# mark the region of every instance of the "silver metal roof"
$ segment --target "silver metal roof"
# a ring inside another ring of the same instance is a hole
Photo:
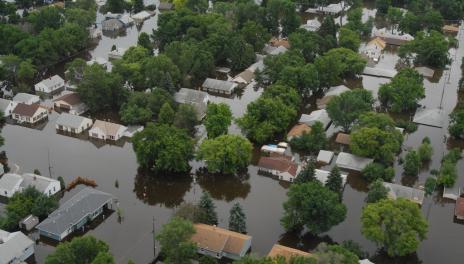
[[[56,123],[58,125],[78,129],[80,126],[87,118],[81,116],[65,113],[63,113],[57,118]]]

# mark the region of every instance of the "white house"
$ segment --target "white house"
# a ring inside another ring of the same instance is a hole
[[[312,126],[317,122],[318,122],[322,123],[324,130],[328,127],[331,121],[330,117],[325,109],[320,109],[322,110],[316,110],[312,112],[308,115],[306,114],[302,114],[299,120],[299,123],[303,123],[309,125],[307,126]]]
[[[220,259],[224,257],[234,260],[238,260],[245,256],[246,253],[250,250],[252,238],[251,236],[235,232],[215,226],[203,224],[195,224],[194,227],[196,231],[191,240],[197,247],[197,252],[200,254],[209,256],[215,258]]]
[[[107,140],[113,140],[115,141],[120,139],[124,134],[124,133],[127,129],[127,127],[117,124],[109,122],[98,120],[96,120],[92,127],[89,131],[89,136],[93,138]]]
[[[77,134],[81,133],[92,126],[93,122],[91,119],[80,116],[75,115],[66,113],[62,113],[58,118],[55,125],[57,130],[74,133]]]
[[[287,181],[292,183],[297,176],[301,169],[301,166],[293,162],[291,157],[283,156],[272,156],[270,157],[261,157],[258,163],[258,166],[261,170],[271,174],[277,176],[279,180]]]
[[[4,230],[0,230],[0,241],[3,241],[0,244],[0,263],[5,264],[15,264],[24,263],[28,259],[34,254],[34,242],[21,232],[16,232],[10,233]]]
[[[356,171],[361,171],[368,165],[373,162],[373,159],[361,157],[348,153],[344,152],[340,152],[338,156],[336,161],[336,165],[341,168]]]
[[[11,116],[12,112],[16,106],[17,104],[16,102],[9,100],[1,98],[0,99],[0,111],[2,111],[5,117]]]
[[[35,85],[34,87],[36,92],[40,92],[48,94],[54,93],[59,91],[63,89],[65,85],[65,81],[58,75],[53,76],[43,80]]]
[[[23,123],[34,124],[48,117],[48,111],[37,104],[34,104],[30,105],[22,103],[18,103],[14,110],[13,109],[12,116],[13,120],[15,120],[19,123]]]
[[[55,194],[61,190],[61,186],[59,181],[54,179],[30,173],[25,173],[21,176],[23,180],[21,183],[21,191],[31,186],[38,190],[40,192],[48,196],[51,196]]]
[[[13,98],[13,102],[20,103],[29,104],[27,105],[38,103],[40,102],[40,98],[39,96],[26,93],[17,93]]]
[[[21,184],[23,180],[23,179],[20,175],[11,173],[5,173],[0,179],[0,196],[11,198],[15,193],[20,191],[21,189]]]

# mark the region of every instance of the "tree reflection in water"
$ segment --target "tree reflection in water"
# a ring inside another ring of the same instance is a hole
[[[310,252],[316,248],[320,243],[324,242],[328,244],[333,244],[334,242],[330,236],[326,235],[322,236],[318,236],[313,234],[309,232],[302,233],[302,230],[294,230],[296,231],[287,232],[282,235],[281,236],[278,242],[278,244],[293,248],[302,250],[306,252]]]
[[[136,176],[134,184],[134,191],[136,194],[137,198],[150,205],[159,205],[171,208],[178,206],[184,201],[184,197],[187,191],[191,189],[193,178],[188,174],[159,174],[149,171],[145,171],[139,170]]]
[[[248,173],[244,172],[238,175],[230,175],[214,174],[208,173],[206,168],[202,167],[197,170],[196,172],[198,183],[202,189],[208,191],[214,199],[219,200],[223,200],[229,202],[237,198],[245,199],[250,191],[251,187],[248,181],[249,177],[250,177]]]

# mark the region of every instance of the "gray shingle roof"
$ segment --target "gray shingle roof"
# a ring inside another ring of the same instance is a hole
[[[24,93],[18,93],[13,97],[13,101],[18,102],[19,102],[23,103],[28,101],[33,98],[35,98],[39,99],[39,97],[35,95]]]
[[[113,195],[88,187],[79,192],[63,204],[56,210],[49,215],[47,219],[46,219],[37,226],[37,229],[43,231],[54,234],[59,235],[88,215],[94,212],[105,204],[114,199]]]
[[[202,91],[184,88],[181,88],[174,96],[176,102],[182,104],[192,104],[194,107],[197,113],[197,118],[201,120],[204,116],[206,112],[207,103],[209,99],[208,93]]]
[[[229,81],[218,80],[216,79],[207,78],[204,82],[202,86],[205,88],[210,89],[212,89],[224,91],[231,93],[237,86],[237,84]]]
[[[66,113],[63,113],[57,118],[56,123],[57,125],[61,125],[67,127],[78,129],[79,127],[86,118],[84,117]]]
[[[22,175],[23,180],[21,183],[21,187],[25,188],[29,186],[33,186],[36,189],[42,193],[44,193],[49,185],[54,182],[58,182],[59,181],[53,179],[38,175],[37,175],[30,173],[26,173]]]
[[[403,198],[410,200],[417,203],[422,204],[425,194],[426,193],[422,190],[417,189],[402,185],[385,182],[382,184],[387,188],[389,189],[389,194],[388,194],[392,199]]]
[[[340,152],[338,156],[336,161],[336,165],[341,168],[358,171],[360,171],[366,167],[369,164],[373,162],[373,159],[367,158],[362,157],[351,154],[350,153]]]
[[[34,242],[21,232],[15,232],[11,233],[1,230],[0,231],[0,239],[4,241],[0,245],[0,263],[10,263],[10,261],[23,255],[25,250],[30,247],[33,246]]]
[[[4,113],[10,104],[11,102],[11,100],[7,100],[7,99],[0,98],[0,110]]]

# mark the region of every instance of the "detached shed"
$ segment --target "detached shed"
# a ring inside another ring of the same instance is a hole
[[[334,156],[334,152],[325,150],[320,150],[316,160],[318,162],[324,163],[326,164],[330,164]]]
[[[341,133],[342,132],[338,133],[336,138],[335,141],[337,143],[343,145],[350,145],[351,139],[350,140],[350,136],[349,134]]]
[[[39,224],[39,218],[31,214],[22,219],[19,223],[19,228],[23,230],[28,231],[32,230],[35,226]]]
[[[232,94],[237,87],[238,86],[237,84],[233,82],[220,80],[216,79],[207,78],[202,85],[202,89],[206,91],[220,94],[224,94],[228,95]]]

